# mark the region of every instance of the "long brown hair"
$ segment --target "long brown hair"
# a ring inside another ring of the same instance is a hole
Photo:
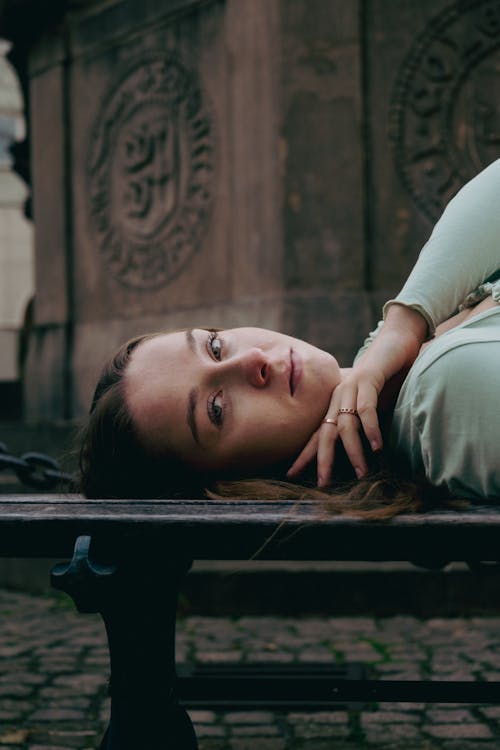
[[[144,498],[192,496],[201,493],[201,483],[188,480],[193,474],[174,457],[151,455],[142,445],[129,411],[124,392],[124,375],[132,353],[138,345],[159,334],[147,334],[134,338],[123,344],[104,367],[95,390],[88,420],[81,434],[79,457],[80,474],[77,488],[88,498]]]
[[[80,477],[79,488],[88,498],[177,498],[208,497],[214,499],[299,500],[314,499],[331,513],[356,515],[369,519],[386,519],[403,512],[416,512],[440,505],[450,504],[440,491],[425,482],[401,478],[392,470],[378,466],[370,477],[362,480],[343,481],[333,488],[317,489],[312,482],[301,484],[282,480],[284,473],[281,469],[276,478],[215,478],[206,474],[197,473],[173,456],[156,456],[147,451],[141,442],[127,406],[124,388],[124,376],[132,353],[138,345],[158,334],[148,334],[131,339],[122,345],[103,370],[95,391],[88,421],[82,435],[80,454]]]

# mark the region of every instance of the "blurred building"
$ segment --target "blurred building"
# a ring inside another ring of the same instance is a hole
[[[0,353],[0,418],[19,416],[21,409],[21,363],[20,340],[28,303],[33,293],[33,237],[32,224],[24,217],[23,208],[27,193],[26,184],[11,170],[12,162],[10,147],[13,142],[21,139],[24,134],[23,103],[17,78],[5,57],[10,44],[0,39]]]
[[[257,325],[296,335],[335,354],[342,365],[348,365],[367,332],[378,321],[383,303],[399,290],[444,206],[465,182],[500,155],[500,0],[0,0],[0,33],[13,44],[10,59],[20,80],[27,112],[27,138],[16,147],[15,168],[31,188],[36,245],[36,298],[25,368],[25,417],[32,422],[79,419],[87,410],[101,364],[117,346],[132,336],[152,330],[181,329],[195,325],[231,328],[239,325]],[[18,292],[17,271],[2,272],[1,329],[15,351],[15,327],[19,326],[30,285]],[[2,266],[20,270],[24,257],[20,244],[2,237]],[[15,377],[15,353],[6,356]]]

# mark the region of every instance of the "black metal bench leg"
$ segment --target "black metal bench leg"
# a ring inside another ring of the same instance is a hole
[[[75,547],[75,554],[70,564],[56,566],[52,573],[52,584],[71,595],[80,612],[99,612],[104,620],[108,638],[111,664],[111,714],[109,726],[101,745],[101,750],[197,750],[196,738],[189,716],[177,702],[175,660],[175,627],[178,584],[191,564],[184,562],[162,561],[160,566],[154,559],[129,560],[117,567],[94,564],[88,560],[89,537],[80,537]]]

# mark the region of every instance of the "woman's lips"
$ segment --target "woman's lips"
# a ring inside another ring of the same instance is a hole
[[[299,354],[292,349],[291,348],[290,355],[291,365],[290,382],[290,386],[291,394],[293,397],[300,383],[302,375],[302,360]]]

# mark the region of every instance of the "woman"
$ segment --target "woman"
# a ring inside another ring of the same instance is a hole
[[[218,495],[301,496],[304,487],[268,479],[295,480],[317,459],[317,485],[323,489],[331,484],[335,447],[339,438],[359,479],[368,475],[363,436],[369,443],[368,455],[379,452],[384,445],[377,412],[394,417],[388,434],[389,458],[396,458],[398,474],[411,476],[417,483],[367,479],[337,493],[329,505],[340,512],[356,510],[378,517],[421,506],[432,494],[418,489],[421,478],[442,490],[466,497],[500,497],[500,477],[494,440],[498,416],[498,364],[500,357],[500,282],[491,281],[500,267],[500,159],[467,184],[446,208],[400,294],[384,306],[384,322],[369,336],[352,369],[342,370],[332,356],[304,342],[273,332],[250,328],[219,331],[201,329],[141,337],[123,346],[104,372],[96,391],[81,456],[83,490],[92,497],[190,496],[208,490]],[[258,485],[232,480],[256,475],[265,478]]]

